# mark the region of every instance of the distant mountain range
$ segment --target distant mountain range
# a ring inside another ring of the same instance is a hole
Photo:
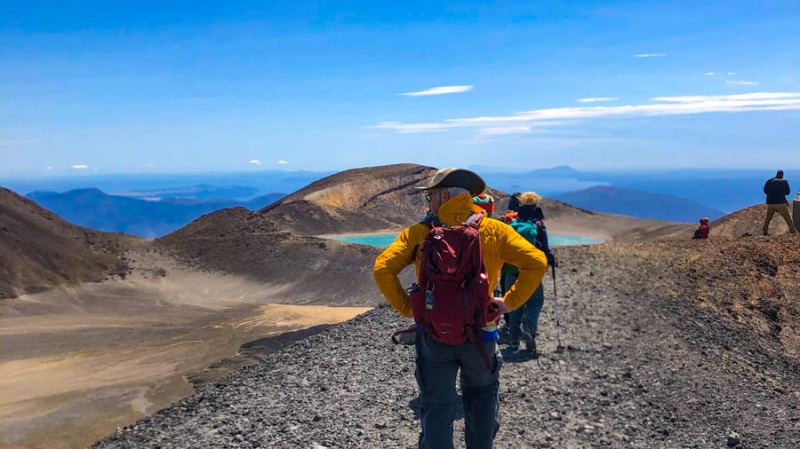
[[[247,186],[219,186],[207,184],[199,184],[188,187],[184,187],[157,189],[134,190],[130,192],[122,193],[118,193],[118,195],[143,199],[152,199],[156,198],[165,199],[171,199],[182,198],[194,200],[196,205],[200,202],[211,200],[230,199],[251,199],[257,196],[259,189]]]
[[[200,200],[193,198],[166,198],[156,201],[151,201],[123,196],[108,195],[97,188],[72,190],[64,193],[46,192],[31,192],[27,197],[67,220],[78,225],[99,230],[113,232],[122,232],[146,238],[156,238],[177,230],[203,215],[225,208],[241,206],[251,210],[258,210],[285,196],[283,193],[273,193],[257,197],[245,202],[227,199]]]
[[[234,199],[242,201],[251,199],[260,193],[281,192],[293,192],[335,172],[315,172],[303,171],[272,170],[264,171],[209,173],[148,173],[88,174],[54,177],[5,178],[0,175],[0,185],[24,196],[36,191],[61,192],[91,188],[97,188],[110,195],[155,197],[160,192],[172,197],[187,196],[204,199],[197,195],[214,189],[214,194],[209,198],[221,198]],[[166,191],[181,192],[195,191],[186,195],[179,193],[169,195]],[[245,193],[241,188],[249,189]]]
[[[125,232],[148,238],[158,237],[175,230],[204,214],[228,207],[242,206],[257,211],[285,195],[276,193],[254,198],[260,192],[294,192],[325,178],[326,172],[267,172],[183,175],[151,174],[20,180],[10,182],[7,186],[19,193],[24,194],[76,224],[103,230]],[[724,214],[763,202],[762,183],[774,174],[771,170],[742,169],[738,170],[654,170],[580,171],[566,165],[523,172],[516,172],[484,166],[473,166],[490,187],[506,193],[531,190],[585,209],[644,218],[694,223],[699,217],[718,218]],[[786,170],[794,192],[800,185],[800,180],[793,181],[799,170]],[[391,207],[377,214],[376,218],[399,213]],[[145,200],[159,200],[135,204],[126,201]],[[62,188],[82,184],[85,188]],[[386,168],[373,167],[380,173]],[[338,223],[341,217],[335,217],[333,224]]]
[[[586,189],[554,196],[554,199],[585,209],[601,212],[632,216],[632,217],[679,222],[693,223],[704,217],[714,220],[725,215],[725,213],[696,202],[670,195],[657,194],[636,190],[612,186],[597,186]]]
[[[770,169],[658,169],[578,170],[569,166],[561,166],[525,171],[481,165],[468,167],[481,175],[489,186],[508,193],[531,190],[549,197],[598,186],[608,185],[651,193],[677,196],[728,213],[765,201],[762,189],[764,182],[776,173]],[[262,192],[294,192],[333,173],[329,172],[273,171],[185,174],[146,174],[87,175],[66,177],[15,179],[0,179],[0,184],[22,195],[37,191],[63,192],[76,189],[97,188],[108,194],[141,198],[182,197],[203,201],[213,198],[224,198],[242,201],[250,199]],[[800,186],[800,168],[783,167],[792,187],[792,198]]]
[[[748,207],[754,204],[763,203],[765,199],[762,189],[765,181],[775,175],[775,170],[765,169],[684,169],[579,171],[567,166],[560,166],[524,172],[514,172],[486,167],[481,167],[477,172],[494,188],[511,193],[517,191],[535,191],[547,197],[557,197],[563,194],[598,186],[608,185],[657,194],[670,195],[699,203],[713,209],[728,213]],[[800,185],[800,168],[792,170],[784,170],[792,188],[792,197],[796,194]]]

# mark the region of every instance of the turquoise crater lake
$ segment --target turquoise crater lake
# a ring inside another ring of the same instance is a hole
[[[390,233],[392,234],[362,234],[344,235],[333,237],[330,239],[344,242],[368,245],[379,247],[388,247],[394,240],[398,234]],[[548,241],[551,246],[561,246],[582,245],[603,243],[602,239],[572,235],[548,234]]]

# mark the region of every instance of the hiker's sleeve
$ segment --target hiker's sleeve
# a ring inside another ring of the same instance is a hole
[[[555,261],[554,260],[554,255],[551,250],[549,246],[549,241],[547,233],[546,227],[543,223],[537,232],[537,237],[541,246],[541,250],[545,253],[549,265],[553,265]]]
[[[374,265],[374,278],[378,287],[391,306],[395,309],[403,316],[408,317],[412,317],[412,312],[407,293],[403,288],[398,277],[399,273],[407,266],[412,263],[411,259],[411,255],[413,248],[408,246],[410,230],[406,228],[398,236],[393,243],[382,252],[377,258]]]
[[[541,283],[547,268],[547,259],[543,251],[538,249],[519,234],[509,227],[503,247],[502,258],[507,262],[519,268],[519,277],[506,293],[504,299],[507,306],[513,310],[523,305],[531,296]]]

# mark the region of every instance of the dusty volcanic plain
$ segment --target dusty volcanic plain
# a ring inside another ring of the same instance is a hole
[[[68,448],[83,447],[122,426],[154,412],[192,393],[193,387],[212,382],[244,364],[255,362],[262,356],[258,353],[244,359],[234,357],[245,343],[302,329],[344,321],[370,308],[366,307],[331,307],[316,305],[277,304],[291,287],[256,283],[240,277],[186,269],[154,252],[143,251],[132,255],[132,273],[127,278],[60,288],[6,300],[0,312],[0,446],[20,448]]]

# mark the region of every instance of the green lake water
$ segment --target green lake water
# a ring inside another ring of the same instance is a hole
[[[380,247],[387,247],[393,242],[397,235],[395,234],[381,234],[363,235],[356,234],[350,235],[340,236],[332,239],[344,242],[362,244]],[[570,235],[548,234],[548,241],[551,246],[568,246],[575,245],[598,244],[604,241],[600,239],[588,237]]]

